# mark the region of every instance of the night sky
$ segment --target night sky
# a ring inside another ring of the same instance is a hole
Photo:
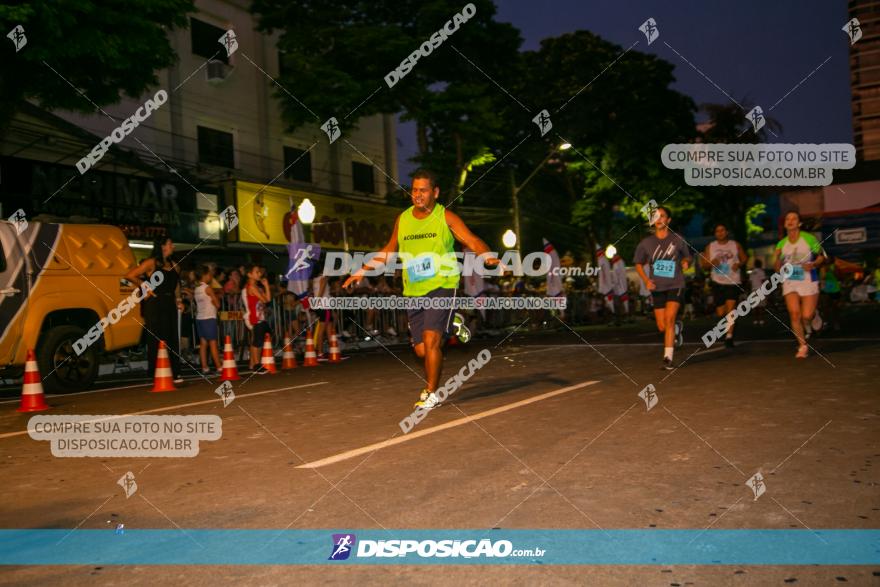
[[[724,94],[667,47],[666,42],[736,100],[749,99],[782,124],[783,130],[773,142],[852,142],[848,57],[849,39],[841,29],[849,19],[845,0],[760,1],[742,0],[736,2],[619,0],[609,1],[557,0],[546,2],[523,0],[496,0],[498,20],[511,23],[519,29],[524,40],[522,50],[538,50],[541,39],[581,29],[588,30],[625,48],[640,40],[634,51],[651,52],[676,65],[676,89],[692,97],[696,103],[729,101]],[[406,185],[413,165],[406,160],[417,151],[413,124],[400,124],[398,132],[401,182]],[[638,26],[649,17],[655,18],[661,36],[649,46]],[[811,76],[769,112],[769,108],[812,72]]]

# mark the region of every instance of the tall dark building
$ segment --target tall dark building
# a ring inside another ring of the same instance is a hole
[[[854,142],[859,160],[880,160],[880,0],[849,0],[849,15],[859,20],[863,37],[851,46],[850,57]]]

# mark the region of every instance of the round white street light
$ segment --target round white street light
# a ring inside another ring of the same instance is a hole
[[[502,236],[502,241],[505,247],[509,248],[513,248],[516,244],[517,240],[517,236],[512,230],[508,229]]]
[[[301,203],[298,208],[298,218],[305,224],[311,224],[314,220],[316,215],[316,211],[315,207],[307,197]]]

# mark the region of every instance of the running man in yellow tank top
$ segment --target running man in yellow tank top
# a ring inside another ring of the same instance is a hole
[[[490,252],[486,244],[469,230],[459,216],[437,203],[440,192],[435,175],[428,170],[420,169],[413,176],[411,195],[412,206],[398,216],[389,241],[374,258],[349,277],[342,286],[347,289],[362,278],[365,272],[381,267],[391,255],[399,251],[403,265],[404,296],[424,298],[456,298],[460,276],[453,246],[456,240],[480,256]],[[416,405],[428,409],[435,407],[439,401],[435,393],[439,385],[443,359],[442,348],[444,336],[449,330],[454,308],[419,308],[406,310],[415,354],[424,360],[425,386]],[[486,266],[496,266],[501,262],[496,256],[485,256]]]

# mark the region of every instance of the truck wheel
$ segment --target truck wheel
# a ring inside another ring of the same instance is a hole
[[[99,352],[98,345],[94,344],[87,348],[81,355],[77,355],[72,344],[85,334],[86,330],[76,326],[65,325],[51,328],[44,336],[37,351],[37,357],[40,373],[48,390],[58,392],[70,392],[89,388],[97,376],[99,365]]]

